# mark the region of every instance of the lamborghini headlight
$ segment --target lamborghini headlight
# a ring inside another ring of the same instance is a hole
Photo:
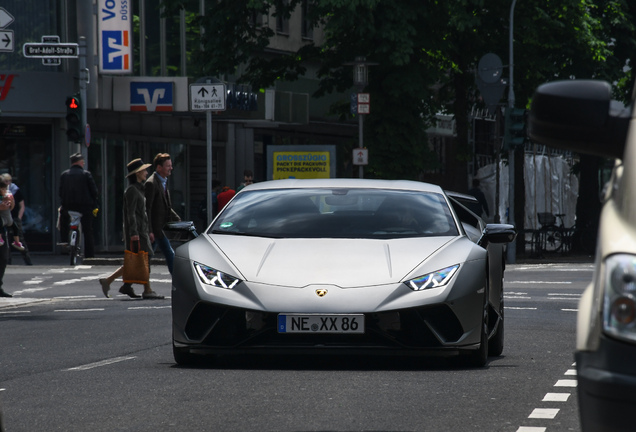
[[[425,275],[405,282],[412,290],[416,291],[441,287],[447,285],[455,273],[456,273],[460,265],[455,265]]]
[[[237,278],[205,265],[195,262],[194,263],[194,268],[202,283],[216,287],[229,289],[233,289],[241,280]]]
[[[603,278],[604,288],[604,301],[603,305],[604,327],[605,332],[615,337],[631,341],[636,341],[636,255],[618,254],[607,258],[605,264],[605,273]]]

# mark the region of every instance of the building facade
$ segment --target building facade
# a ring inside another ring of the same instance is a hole
[[[168,184],[175,209],[184,220],[193,220],[201,230],[207,222],[199,218],[199,208],[208,196],[208,150],[211,146],[212,177],[227,186],[236,187],[241,183],[244,169],[252,170],[256,181],[268,180],[268,147],[281,145],[346,147],[356,140],[358,126],[333,120],[326,114],[331,104],[341,99],[349,100],[348,94],[315,99],[311,97],[319,82],[312,74],[317,67],[308,66],[308,75],[293,83],[281,82],[269,89],[254,89],[234,83],[233,77],[193,77],[188,75],[187,51],[198,41],[186,39],[185,30],[187,14],[200,13],[204,0],[185,0],[186,9],[180,17],[162,18],[156,3],[145,0],[42,0],[35,2],[7,0],[0,6],[0,173],[9,172],[25,195],[26,213],[23,221],[27,243],[33,252],[60,253],[57,243],[64,242],[55,226],[57,220],[59,176],[69,165],[69,155],[79,151],[83,152],[100,191],[100,210],[95,221],[96,249],[99,253],[123,250],[121,201],[125,185],[126,163],[137,156],[149,163],[158,152],[169,152],[173,159],[174,170]],[[260,18],[261,23],[277,30],[271,45],[272,52],[294,50],[305,41],[321,37],[320,30],[307,27],[302,8],[286,20],[267,15]],[[190,86],[212,78],[226,85],[226,110],[212,113],[211,132],[206,129],[207,112],[191,110]],[[76,142],[68,139],[65,100],[72,95],[79,95],[84,115],[83,136]],[[41,45],[42,52],[51,44],[78,44],[76,57],[35,57],[25,50],[24,43]],[[334,176],[346,175],[344,164],[337,163]],[[125,29],[108,26],[116,20],[129,24]]]

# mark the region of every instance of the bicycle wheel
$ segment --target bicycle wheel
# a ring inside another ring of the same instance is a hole
[[[533,232],[531,241],[532,243],[532,255],[536,257],[540,257],[541,256],[543,252],[542,239],[542,232],[539,230],[537,230]]]
[[[549,226],[545,233],[545,241],[544,245],[546,251],[551,252],[560,252],[563,242],[563,235],[561,231],[558,227],[554,226]]]
[[[74,266],[78,264],[80,253],[80,243],[81,245],[80,231],[76,229],[72,229],[69,235],[69,249],[70,265]]]

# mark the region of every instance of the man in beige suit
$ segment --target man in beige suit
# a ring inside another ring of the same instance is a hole
[[[144,185],[147,212],[151,230],[150,237],[154,250],[158,245],[166,259],[166,263],[171,274],[173,269],[174,253],[169,240],[165,235],[163,228],[166,223],[172,221],[181,221],[179,215],[173,210],[169,192],[167,188],[167,180],[173,170],[171,158],[168,153],[158,153],[153,160],[153,164],[155,171],[147,180]]]

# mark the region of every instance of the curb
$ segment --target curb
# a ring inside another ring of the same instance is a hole
[[[119,266],[123,265],[123,258],[115,258],[97,257],[92,258],[85,258],[81,261],[83,265],[92,265],[99,266],[97,265],[110,266]],[[150,265],[165,265],[166,263],[165,258],[150,258]]]

